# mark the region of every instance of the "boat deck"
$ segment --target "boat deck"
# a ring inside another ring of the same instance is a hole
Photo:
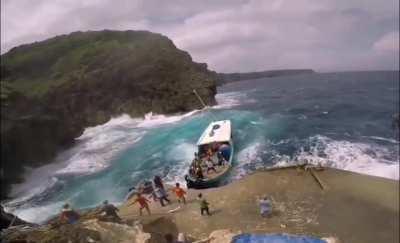
[[[225,173],[230,167],[229,164],[224,164],[226,165],[218,166],[213,167],[216,169],[217,173],[214,172],[216,171],[209,171],[209,173],[207,173],[207,167],[203,167],[203,172],[204,180],[210,180],[218,177]]]

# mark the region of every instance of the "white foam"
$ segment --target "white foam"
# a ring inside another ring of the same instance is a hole
[[[263,149],[262,148],[262,142],[258,141],[254,141],[254,142],[238,152],[236,156],[237,165],[236,166],[233,177],[235,179],[239,179],[248,174],[248,170],[245,168],[248,166],[252,166],[257,167],[257,165],[262,163],[262,159],[261,157]]]
[[[23,204],[33,197],[43,193],[55,186],[59,178],[66,175],[76,174],[83,175],[98,172],[108,167],[115,156],[128,147],[139,141],[147,133],[148,129],[176,122],[191,116],[199,111],[195,110],[181,115],[167,116],[148,113],[144,119],[132,118],[126,114],[113,118],[105,124],[86,128],[81,136],[76,139],[76,144],[70,149],[59,154],[54,163],[49,164],[35,169],[28,169],[25,175],[25,182],[17,185],[13,185],[10,196],[16,198],[12,201],[8,202],[9,206]],[[29,209],[22,212],[24,219],[30,219],[30,214],[36,212]],[[177,155],[183,151],[176,151]],[[45,205],[39,209],[45,209]]]
[[[299,161],[308,161],[309,163],[316,164],[320,163],[322,165],[340,169],[347,170],[359,173],[399,180],[399,160],[398,156],[395,160],[389,160],[387,155],[392,154],[388,149],[388,148],[378,145],[350,142],[345,140],[341,141],[333,140],[323,136],[317,136],[312,139],[316,139],[317,143],[309,152],[300,151],[300,152],[295,159]],[[286,163],[284,161],[281,165]]]
[[[200,111],[198,110],[193,110],[193,111],[180,115],[168,116],[164,115],[154,114],[151,112],[145,115],[145,119],[140,122],[137,127],[144,128],[156,127],[162,125],[168,124],[170,123],[174,123],[191,116],[196,113]]]
[[[58,181],[58,178],[52,176],[50,177],[43,177],[44,171],[45,170],[47,171],[48,167],[43,167],[38,170],[31,170],[27,175],[27,180],[31,183],[24,183],[13,185],[11,191],[10,196],[14,198],[14,199],[6,203],[9,205],[18,204],[25,202],[34,196],[42,194],[47,190],[55,186]]]
[[[278,167],[284,167],[306,162],[313,164],[320,164],[324,166],[370,175],[392,179],[399,180],[399,166],[398,147],[394,146],[395,151],[389,150],[389,147],[376,144],[353,142],[342,140],[334,140],[324,136],[315,136],[308,139],[312,146],[305,151],[302,147],[294,156],[289,156],[284,154],[280,154],[268,145],[276,146],[282,144],[294,142],[290,138],[274,143],[269,144],[262,141],[254,141],[236,154],[237,165],[235,167],[233,179],[239,179],[246,175],[250,172],[259,168],[264,168],[269,166]],[[267,153],[270,155],[272,165],[265,164],[262,157]],[[389,138],[387,142],[392,142]]]
[[[195,144],[188,143],[183,141],[177,141],[176,145],[166,154],[166,160],[171,161],[176,161],[176,162],[169,172],[165,180],[166,184],[174,185],[177,181],[183,186],[187,185],[184,180],[184,175],[187,174],[190,164],[194,157],[194,153],[198,150]]]
[[[12,210],[8,210],[6,207],[6,210],[24,220],[30,222],[38,223],[42,223],[47,220],[48,220],[50,215],[54,215],[58,213],[62,207],[62,205],[65,203],[61,202],[57,202],[57,203],[48,204],[46,205],[33,207],[25,208],[20,208]]]
[[[246,101],[247,96],[245,93],[239,92],[228,92],[224,93],[218,93],[215,97],[216,100],[218,105],[212,107],[215,109],[224,109],[229,108],[240,105],[245,99]]]
[[[198,112],[198,109],[181,115],[166,116],[151,113],[146,114],[144,119],[132,118],[126,114],[112,119],[105,124],[87,128],[82,135],[76,139],[78,143],[74,149],[75,152],[66,161],[67,166],[57,171],[56,174],[88,174],[97,172],[106,168],[110,165],[110,161],[121,151],[139,141],[146,133],[146,129],[153,128],[180,121]]]
[[[376,140],[383,141],[395,144],[399,144],[399,141],[398,141],[394,139],[387,138],[376,136],[364,136],[364,137]]]

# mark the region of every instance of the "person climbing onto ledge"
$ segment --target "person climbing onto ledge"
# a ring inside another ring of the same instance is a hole
[[[64,204],[64,205],[60,215],[60,221],[63,222],[70,224],[74,224],[75,223],[79,220],[80,216],[77,212],[72,209],[68,203]]]
[[[142,216],[142,210],[145,208],[149,216],[150,214],[151,216],[151,210],[150,212],[149,205],[150,201],[144,197],[139,193],[138,193],[136,198],[132,203],[128,204],[128,206],[132,205],[136,203],[139,203],[140,208],[139,209],[139,215]]]
[[[185,205],[186,204],[186,200],[185,197],[186,191],[184,190],[180,187],[180,183],[176,183],[176,187],[175,187],[172,189],[171,189],[176,195],[179,203],[181,203],[181,199]]]
[[[105,200],[103,203],[102,207],[100,209],[99,214],[104,213],[105,219],[110,219],[118,221],[121,221],[121,219],[118,215],[117,212],[120,210],[112,204],[109,203],[108,200]]]
[[[208,215],[210,216],[211,214],[209,212],[209,204],[206,200],[206,199],[203,198],[202,193],[199,193],[197,198],[200,205],[200,206],[201,215],[204,215],[204,211]]]

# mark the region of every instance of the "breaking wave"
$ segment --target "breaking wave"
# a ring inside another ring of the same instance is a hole
[[[240,178],[247,174],[260,168],[278,167],[282,167],[304,163],[316,164],[320,164],[327,167],[346,170],[358,173],[398,180],[399,180],[399,148],[395,145],[391,147],[368,143],[354,142],[343,140],[335,140],[325,136],[317,135],[304,140],[288,139],[282,140],[275,143],[269,142],[263,143],[257,142],[251,143],[237,153],[237,166],[235,175],[235,179]],[[293,152],[289,153],[283,153],[280,151],[284,146],[294,148]]]

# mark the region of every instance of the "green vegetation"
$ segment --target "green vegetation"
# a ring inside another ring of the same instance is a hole
[[[2,78],[1,82],[28,97],[41,97],[51,90],[72,80],[81,80],[85,79],[89,72],[94,73],[103,69],[106,64],[111,70],[123,62],[128,60],[132,64],[146,63],[155,59],[161,59],[162,55],[171,54],[170,49],[174,47],[171,41],[165,41],[165,37],[158,34],[150,34],[144,31],[138,32],[129,31],[125,32],[107,31],[102,32],[89,32],[85,33],[79,32],[73,33],[68,36],[61,36],[50,39],[43,42],[26,45],[15,48],[9,52],[2,56]]]
[[[197,90],[207,104],[215,104],[214,97],[216,93],[215,74],[207,70],[207,64],[193,63],[189,54],[176,48],[171,40],[161,35],[145,31],[91,31],[72,33],[68,35],[58,36],[41,42],[19,46],[1,56],[1,118],[2,160],[6,177],[2,178],[2,186],[15,181],[22,172],[23,166],[34,166],[52,159],[59,148],[64,148],[72,144],[75,138],[81,134],[85,127],[97,125],[108,121],[111,117],[126,114],[133,116],[141,116],[150,111],[157,113],[172,113],[189,111],[200,107],[199,103],[192,93],[193,88]]]

